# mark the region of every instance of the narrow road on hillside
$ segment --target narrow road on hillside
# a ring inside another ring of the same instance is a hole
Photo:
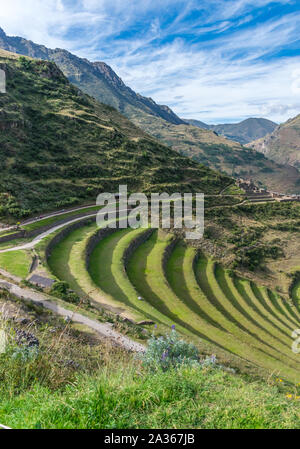
[[[9,282],[0,280],[0,289],[5,290],[20,299],[30,301],[51,311],[67,319],[69,319],[73,322],[85,325],[95,331],[101,336],[112,340],[113,342],[127,350],[135,352],[145,352],[145,346],[113,330],[110,324],[106,323],[101,323],[77,312],[71,311],[57,304],[44,294],[27,288],[22,288]]]
[[[87,218],[91,218],[96,216],[99,212],[97,212],[90,215],[86,215],[72,219],[62,224],[54,226],[48,230],[37,236],[30,242],[26,243],[22,245],[16,246],[9,248],[0,250],[0,253],[12,252],[13,251],[31,249],[35,247],[39,242],[49,235],[66,226],[73,223]],[[218,205],[205,208],[207,209],[222,208],[228,208],[241,205],[248,201],[245,199],[240,202],[236,204],[232,205]],[[129,209],[123,209],[118,212],[123,212]],[[99,214],[100,215],[104,215],[107,213],[105,212]]]
[[[48,218],[54,217],[70,213],[87,209],[91,207],[96,206],[95,204],[89,204],[91,205],[87,205],[75,208],[69,209],[64,209],[54,212],[48,214],[42,215],[32,218],[27,219],[20,223],[20,227],[27,225],[33,224]],[[204,196],[209,197],[217,197],[222,196],[227,197],[232,196],[234,195],[222,195],[222,191],[218,194],[208,194]],[[12,230],[17,226],[14,225],[3,228],[0,228],[0,232],[3,232]]]
[[[30,242],[10,248],[6,249],[0,250],[0,253],[10,252],[18,250],[21,250],[30,249],[34,247],[42,240],[49,235],[66,226],[73,223],[87,218],[91,218],[96,216],[97,214],[96,213],[91,215],[76,218],[62,224],[58,225],[57,225],[42,233],[37,236]]]
[[[105,215],[107,212],[100,213],[96,212],[90,215],[86,215],[72,219],[71,219],[63,224],[57,225],[42,233],[37,236],[31,241],[22,245],[14,246],[15,247],[0,250],[0,253],[12,252],[13,251],[30,249],[35,247],[39,242],[49,235],[66,226],[76,222],[90,218],[96,217],[98,214],[101,215]],[[123,212],[128,211],[128,209],[124,209],[119,211],[119,212]]]
[[[90,208],[90,207],[97,206],[94,204],[90,204],[92,205],[88,205],[76,208],[70,209],[63,209],[59,211],[53,212],[49,214],[45,215],[43,215],[30,219],[28,219],[20,223],[20,226],[23,226],[35,223],[41,221],[45,219],[62,215],[74,212],[79,211]],[[15,225],[4,228],[0,228],[0,232],[8,231],[13,229],[16,227]]]

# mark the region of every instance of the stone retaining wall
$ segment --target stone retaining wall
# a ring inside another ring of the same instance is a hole
[[[87,271],[89,267],[90,257],[93,251],[97,245],[102,239],[115,232],[119,229],[117,228],[102,228],[96,231],[90,238],[85,249],[85,264]]]
[[[115,228],[104,228],[98,229],[98,231],[90,237],[85,250],[85,264],[87,271],[88,269],[91,255],[96,246],[102,239],[115,232],[119,229],[119,226],[120,222],[117,222],[117,227]],[[127,219],[125,219],[125,222],[127,222]]]
[[[154,229],[149,229],[147,230],[146,230],[131,242],[129,246],[126,249],[123,256],[123,262],[125,270],[127,270],[128,265],[130,257],[139,246],[150,238],[154,231]]]
[[[18,232],[0,237],[0,243],[3,243],[8,242],[12,240],[15,240],[19,238],[23,238],[25,235],[25,231],[18,231]]]
[[[195,272],[196,274],[196,266],[198,262],[201,255],[200,251],[197,251],[197,252],[194,258],[192,266],[194,274]]]
[[[46,261],[48,260],[55,246],[59,243],[71,232],[82,227],[83,226],[93,222],[93,218],[90,217],[85,219],[75,222],[61,230],[49,243],[47,247],[46,246],[45,255]]]
[[[179,240],[179,238],[174,237],[174,238],[170,243],[165,249],[162,262],[163,273],[166,279],[167,279],[166,274],[166,269],[168,261],[174,248],[178,242]]]

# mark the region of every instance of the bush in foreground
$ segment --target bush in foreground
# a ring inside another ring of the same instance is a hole
[[[200,359],[199,352],[196,346],[181,339],[174,329],[169,333],[164,336],[156,337],[154,335],[149,339],[146,352],[141,357],[143,365],[153,370],[161,369],[165,371],[172,368],[178,368],[183,365],[188,366],[205,366],[209,364],[215,364],[216,360],[214,356],[205,359],[201,361]]]
[[[70,365],[70,355],[71,340],[60,331],[50,340],[52,333],[45,329],[42,335],[38,334],[39,343],[34,354],[27,352],[34,340],[31,334],[36,330],[31,328],[17,338],[15,331],[6,328],[9,338],[7,352],[0,354],[0,423],[13,428],[85,428],[89,429],[138,428],[234,428],[238,429],[255,428],[300,428],[300,406],[297,388],[285,385],[284,381],[269,380],[269,384],[229,373],[212,363],[201,362],[194,346],[181,341],[174,332],[160,340],[150,340],[148,365],[130,355],[115,348],[108,347],[104,353],[103,344],[92,353],[82,357],[83,345],[73,352],[72,359],[76,362],[81,354],[81,366]],[[157,362],[172,341],[172,346],[167,367]],[[89,359],[97,354],[97,361],[88,369]],[[183,358],[183,350],[187,352]]]

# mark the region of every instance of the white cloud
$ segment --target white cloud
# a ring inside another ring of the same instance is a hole
[[[276,50],[287,47],[298,39],[300,14],[294,13],[280,17],[250,28],[236,28],[252,21],[252,8],[257,7],[267,7],[271,3],[288,4],[294,1],[282,0],[209,0],[204,1],[192,0],[147,0],[132,0],[128,3],[121,0],[10,0],[0,0],[0,24],[8,34],[21,36],[51,47],[63,47],[81,56],[96,60],[103,60],[112,66],[130,87],[145,95],[153,97],[155,101],[170,105],[179,115],[210,122],[231,120],[251,116],[266,116],[276,121],[282,121],[299,112],[300,106],[299,79],[300,57],[286,57],[280,61],[271,58]],[[206,35],[213,32],[215,38],[198,44],[196,38]],[[171,21],[165,23],[163,12],[177,11]],[[191,22],[189,15],[194,10],[200,14]],[[138,26],[139,31],[134,34],[125,34]]]

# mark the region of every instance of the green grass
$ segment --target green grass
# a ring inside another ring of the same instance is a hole
[[[178,329],[191,337],[206,338],[201,331],[201,322],[195,313],[188,308],[183,299],[177,297],[170,287],[164,275],[163,268],[163,257],[166,250],[172,240],[172,236],[159,231],[154,233],[148,241],[140,246],[133,255],[128,266],[128,275],[132,283],[144,299],[154,307],[169,318]]]
[[[217,346],[252,362],[257,360],[248,345],[245,344],[234,336],[223,327],[218,320],[218,312],[204,294],[197,283],[194,272],[193,267],[195,252],[192,248],[186,248],[179,243],[176,247],[169,260],[167,268],[167,274],[170,284],[177,296],[183,298],[188,305],[198,314],[199,320],[201,317],[201,328],[206,338],[208,338]]]
[[[27,251],[23,250],[13,251],[5,253],[0,253],[0,268],[1,268],[14,275],[24,279],[28,276],[31,263],[32,259]]]
[[[267,313],[269,313],[273,315],[274,319],[276,319],[279,326],[286,332],[288,332],[288,336],[294,328],[289,321],[284,315],[279,313],[277,308],[274,305],[270,299],[269,295],[268,294],[267,288],[263,287],[260,287],[253,283],[252,284],[252,288],[255,294],[259,299],[261,302]]]
[[[133,241],[146,232],[145,229],[138,229],[134,230],[126,230],[118,231],[104,239],[96,247],[91,255],[90,262],[89,271],[94,282],[103,290],[113,297],[118,299],[124,305],[128,305],[134,309],[140,320],[150,320],[161,326],[166,324],[171,327],[172,322],[158,310],[146,301],[138,299],[139,293],[130,281],[124,266],[124,255],[127,248]]]
[[[287,398],[278,388],[258,381],[250,382],[241,377],[215,369],[183,368],[178,371],[160,372],[143,372],[136,376],[136,367],[119,363],[115,368],[103,368],[100,372],[90,376],[80,375],[77,380],[63,390],[52,391],[38,383],[29,390],[14,397],[8,397],[5,393],[1,396],[0,409],[0,422],[14,428],[105,429],[171,428],[178,429],[271,429],[300,428],[299,401]]]
[[[71,263],[70,258],[71,253],[77,243],[81,243],[85,236],[95,232],[96,227],[96,223],[90,223],[92,224],[85,225],[78,229],[74,231],[69,233],[63,240],[56,245],[51,254],[47,262],[48,265],[52,274],[58,279],[66,281],[72,289],[80,295],[85,297],[86,293],[82,289],[78,283],[71,270],[70,263]],[[81,262],[81,260],[76,260],[76,262]],[[83,267],[83,274],[85,271]]]
[[[48,265],[51,271],[58,279],[66,281],[74,291],[82,297],[88,297],[97,305],[108,309],[116,313],[121,314],[129,318],[138,320],[142,318],[128,303],[126,309],[123,303],[117,298],[113,297],[102,289],[95,283],[90,273],[86,270],[85,261],[85,252],[88,241],[96,231],[97,227],[96,222],[89,225],[85,225],[78,229],[69,233],[54,249],[48,261]],[[110,264],[102,261],[102,267],[109,270]]]
[[[283,337],[282,334],[278,334],[274,325],[270,326],[268,322],[261,318],[261,317],[250,301],[247,292],[247,286],[249,289],[249,283],[246,281],[237,280],[236,283],[237,291],[239,295],[240,303],[247,310],[255,323],[255,327],[251,327],[261,341],[265,342],[268,347],[266,351],[267,352],[273,355],[278,359],[286,364],[286,367],[289,366],[298,370],[300,366],[298,364],[300,361],[298,356],[291,351],[292,340],[290,339],[283,341]]]
[[[293,321],[299,325],[300,320],[300,316],[298,308],[294,304],[289,298],[289,300],[282,298],[281,297],[281,301],[283,306]]]
[[[287,344],[289,348],[292,342],[291,343],[290,333],[288,328],[282,328],[275,315],[269,312],[261,302],[261,297],[257,293],[257,289],[255,289],[255,285],[250,282],[246,281],[242,283],[244,291],[251,308],[255,310],[256,314],[256,319],[259,324],[272,335],[284,344]]]
[[[276,309],[288,320],[290,324],[293,329],[299,324],[293,315],[291,315],[290,311],[287,306],[287,300],[284,299],[275,292],[270,290],[268,290],[268,295],[270,299],[270,300]]]
[[[228,275],[226,279],[230,292],[235,296],[243,313],[240,314],[241,321],[248,330],[249,334],[251,334],[251,340],[256,339],[257,341],[256,345],[263,350],[265,357],[264,364],[269,363],[269,367],[273,364],[274,369],[278,369],[282,376],[290,376],[288,377],[296,383],[299,376],[298,358],[291,350],[291,346],[292,342],[288,343],[287,341],[283,342],[278,337],[274,338],[275,327],[268,326],[260,317],[255,310],[252,305],[247,302],[246,296],[244,291],[241,287],[239,281],[234,282]],[[243,319],[243,315],[246,315],[247,320]],[[234,316],[238,319],[238,314]],[[271,328],[271,333],[267,330]],[[247,280],[243,282],[247,284]]]
[[[231,278],[228,272],[211,260],[201,257],[194,266],[196,250],[178,242],[171,251],[164,271],[163,260],[173,239],[172,235],[159,231],[153,232],[149,239],[137,247],[131,256],[126,272],[124,266],[124,255],[128,246],[145,231],[128,229],[118,230],[102,239],[96,246],[90,257],[89,271],[86,271],[84,253],[89,239],[97,229],[94,225],[71,232],[54,250],[49,261],[52,271],[59,279],[66,280],[74,291],[81,295],[87,295],[98,303],[117,313],[135,320],[149,319],[158,324],[161,330],[174,324],[179,332],[196,342],[203,352],[215,352],[223,356],[227,350],[229,360],[240,359],[242,365],[249,364],[270,373],[275,372],[293,382],[299,382],[299,359],[291,350],[291,319],[296,322],[298,312],[273,293],[262,289],[246,281]]]
[[[202,257],[197,261],[195,274],[193,263],[197,251],[178,243],[171,252],[166,268],[166,278],[163,267],[163,259],[166,251],[172,240],[172,236],[159,231],[154,232],[146,242],[140,244],[131,256],[126,273],[123,264],[123,256],[129,244],[145,230],[119,230],[102,239],[91,254],[89,272],[86,271],[83,256],[88,240],[96,229],[85,227],[71,233],[55,248],[49,261],[53,273],[61,279],[66,280],[75,291],[81,295],[87,295],[101,304],[112,308],[116,313],[125,314],[135,320],[150,319],[156,322],[162,328],[175,324],[178,330],[199,344],[203,352],[211,351],[222,354],[227,350],[231,358],[238,357],[243,361],[271,372],[274,371],[294,382],[299,380],[298,358],[291,350],[290,330],[285,319],[278,321],[278,314],[271,313],[249,282],[233,281],[226,271],[212,261]],[[271,310],[277,310],[270,301]],[[140,294],[142,301],[137,299]]]
[[[4,237],[5,236],[13,235],[18,232],[17,230],[14,230],[10,231],[0,231],[0,238]]]
[[[13,248],[24,244],[29,242],[30,240],[31,239],[26,239],[24,238],[20,239],[12,240],[8,242],[4,242],[0,243],[0,250],[3,250]]]
[[[79,331],[71,326],[67,330],[64,321],[50,313],[2,296],[0,300],[2,306],[10,302],[10,307],[16,307],[32,321],[24,330],[28,330],[40,340],[39,352],[36,357],[25,359],[13,356],[17,347],[14,338],[10,338],[6,353],[0,354],[0,423],[15,429],[133,429],[148,428],[198,429],[300,428],[300,387],[292,385],[272,375],[260,380],[250,375],[240,375],[225,368],[192,366],[162,371],[153,365],[151,370],[142,365],[134,356],[101,340],[95,341],[95,336],[90,340],[84,330]],[[0,324],[11,337],[18,324],[2,317]],[[69,364],[70,359],[76,362],[74,366]]]
[[[226,288],[218,271],[217,271],[218,281],[215,275],[215,266],[212,261],[208,261],[202,258],[198,262],[196,269],[197,279],[201,288],[214,307],[214,311],[210,314],[223,327],[249,348],[246,356],[250,361],[271,371],[275,370],[296,383],[299,378],[296,361],[291,360],[293,356],[291,349],[287,347],[284,354],[278,351],[276,346],[272,346],[273,339],[262,329],[257,327],[256,323],[249,319],[249,314],[245,315],[247,308],[245,301],[239,293],[229,277],[226,280],[228,284],[228,288]],[[287,363],[282,363],[283,359]],[[217,282],[221,282],[221,285]]]
[[[56,216],[50,217],[22,226],[22,229],[28,232],[39,229],[39,228],[50,225],[54,224],[55,226],[56,222],[58,222],[65,219],[74,217],[89,213],[97,212],[101,208],[98,206],[94,206],[80,210],[69,212]]]
[[[119,308],[119,312],[125,312],[126,308],[130,310],[133,317],[139,321],[145,318],[143,312],[135,307],[136,301],[132,304],[131,298],[129,298],[123,291],[119,283],[121,272],[120,272],[122,261],[122,244],[117,252],[117,256],[113,261],[113,255],[123,237],[127,237],[131,230],[132,229],[122,229],[115,232],[101,240],[97,245],[91,255],[89,267],[89,273],[94,283],[108,300]],[[138,296],[135,292],[131,292],[134,295]],[[117,278],[115,278],[116,272],[117,270]]]
[[[224,190],[223,189],[222,195],[245,195],[245,192],[235,184],[232,184],[229,186]]]
[[[22,226],[22,230],[24,230],[28,232],[32,231],[37,230],[45,226],[51,225],[55,226],[59,222],[69,217],[71,221],[73,217],[80,217],[81,214],[91,213],[95,212],[99,210],[99,206],[93,206],[88,208],[81,211],[75,211],[64,214],[58,216],[46,218],[30,224]],[[6,242],[0,243],[0,249],[7,249],[24,244],[31,241],[33,238],[28,238],[24,237],[26,238],[21,238],[13,240]],[[50,236],[51,240],[55,234],[54,234]],[[9,233],[10,234],[14,234],[16,231]]]

